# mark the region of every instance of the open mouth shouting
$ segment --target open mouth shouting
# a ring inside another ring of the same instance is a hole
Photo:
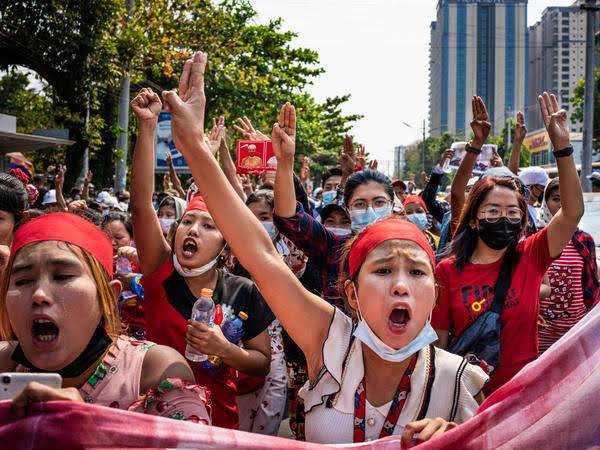
[[[388,317],[388,326],[391,332],[394,333],[400,334],[405,331],[410,320],[410,313],[409,309],[402,306],[398,306],[393,308]]]
[[[182,251],[183,256],[186,258],[193,258],[196,253],[197,253],[198,249],[198,248],[197,244],[193,238],[185,238],[183,242]]]
[[[33,319],[32,328],[31,327],[34,346],[39,349],[46,350],[52,347],[56,342],[60,333],[59,327],[47,316],[38,316]]]

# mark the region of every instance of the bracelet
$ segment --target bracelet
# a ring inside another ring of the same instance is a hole
[[[478,149],[474,147],[469,144],[466,144],[465,149],[465,151],[473,154],[478,155],[481,153],[481,149]]]
[[[573,147],[570,145],[560,150],[553,151],[553,154],[555,158],[567,157],[572,155],[574,151]]]

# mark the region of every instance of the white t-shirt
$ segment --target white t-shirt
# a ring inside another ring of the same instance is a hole
[[[304,401],[306,416],[305,423],[306,441],[333,444],[352,443],[354,430],[354,399],[356,390],[364,375],[364,370],[361,341],[354,339],[348,352],[352,333],[352,320],[336,308],[323,349],[324,366],[312,387],[309,382],[299,390],[299,395]],[[427,346],[420,351],[415,368],[411,377],[411,391],[394,429],[394,435],[401,435],[406,424],[417,419],[419,412],[426,407],[425,417],[433,418],[439,417],[461,423],[473,416],[479,406],[474,398],[481,390],[489,378],[481,368],[468,364],[461,357],[439,349]],[[392,401],[375,408],[367,400],[365,415],[365,436],[367,440],[378,439]],[[426,402],[427,383],[432,379],[430,400],[428,406],[423,406]],[[331,399],[329,408],[327,400]]]

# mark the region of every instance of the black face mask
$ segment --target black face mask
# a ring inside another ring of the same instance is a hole
[[[64,378],[71,378],[78,377],[90,368],[92,364],[96,363],[106,350],[112,343],[112,341],[106,332],[101,321],[96,329],[87,346],[84,350],[75,360],[65,367],[56,371],[49,371],[58,373]],[[38,368],[31,363],[26,357],[19,343],[15,349],[11,356],[14,361],[21,365],[25,366],[33,372],[44,373],[48,373],[48,371]]]
[[[509,246],[510,244],[515,243],[521,231],[521,222],[514,223],[510,221],[506,217],[502,217],[494,222],[491,222],[485,219],[480,219],[479,222],[478,234],[486,245],[492,249],[497,250],[501,250]]]

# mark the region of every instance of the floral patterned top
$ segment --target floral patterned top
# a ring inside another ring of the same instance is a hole
[[[202,387],[190,382],[172,378],[165,379],[157,386],[142,394],[139,393],[142,367],[146,352],[157,344],[147,341],[141,341],[125,336],[120,336],[109,348],[94,372],[78,390],[86,403],[91,403],[114,408],[181,420],[186,420],[210,424],[210,409],[208,392]],[[18,366],[15,371],[24,372],[29,370],[23,366]]]

